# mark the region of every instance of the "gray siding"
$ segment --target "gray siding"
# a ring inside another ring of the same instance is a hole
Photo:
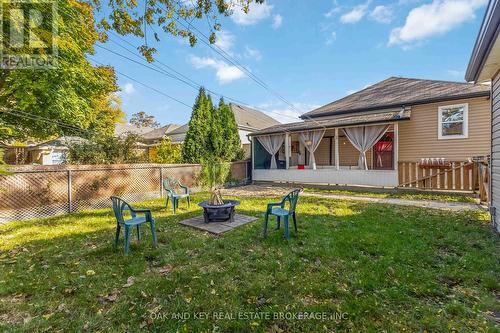
[[[497,232],[498,230],[500,233],[500,73],[492,80],[492,96],[491,100],[492,110],[492,136],[491,159],[491,207],[496,213],[491,217],[496,219]]]

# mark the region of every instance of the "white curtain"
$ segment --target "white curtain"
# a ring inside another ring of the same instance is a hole
[[[257,138],[262,145],[269,154],[271,154],[271,162],[270,169],[277,169],[276,159],[275,158],[275,154],[279,151],[286,135],[280,134],[277,135],[271,135],[257,136]]]
[[[325,130],[317,130],[313,131],[304,132],[300,133],[299,139],[308,151],[310,156],[309,159],[309,164],[314,171],[316,169],[316,165],[314,153],[317,148],[318,147],[325,132]]]
[[[366,152],[373,147],[374,144],[378,142],[385,133],[389,127],[388,125],[377,125],[373,126],[369,126],[351,127],[343,129],[346,136],[351,143],[360,153],[358,161],[358,165],[360,169],[368,170],[368,167],[366,157]]]

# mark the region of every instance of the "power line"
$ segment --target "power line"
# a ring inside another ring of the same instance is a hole
[[[206,45],[215,52],[217,53],[232,64],[241,70],[250,78],[255,82],[265,89],[270,92],[277,97],[286,104],[298,112],[303,115],[294,105],[278,93],[269,87],[266,83],[251,72],[247,68],[241,64],[224,50],[215,44],[211,44],[208,37],[202,32],[184,18],[176,11],[174,10],[177,13],[178,17],[185,21],[189,25],[186,27],[182,22],[178,21],[184,28],[188,30],[196,36]],[[321,126],[325,129],[325,126],[321,124],[311,117],[309,116],[304,116],[307,118]],[[190,27],[195,30],[204,37],[204,39],[195,33],[191,31]]]
[[[49,118],[36,115],[29,114],[20,110],[8,110],[4,108],[3,107],[1,113],[6,113],[15,116],[28,119],[57,125],[64,128],[70,129],[74,131],[77,131],[81,133],[85,133],[87,134],[91,133],[90,131],[80,128],[74,126],[67,123],[62,122],[54,120]]]
[[[176,102],[185,106],[190,109],[193,107],[187,104],[188,103],[183,102],[176,98],[169,95],[164,92],[157,89],[140,81],[135,79],[130,76],[115,69],[115,72],[139,84],[160,94]],[[91,58],[94,62],[102,66],[106,66],[106,65],[96,60]],[[148,68],[150,68],[149,67],[134,60],[129,58],[132,61]],[[118,55],[120,55],[119,54],[112,51],[110,52],[112,52]],[[106,49],[108,48],[103,48]]]
[[[164,70],[158,66],[151,64],[151,65],[140,62],[101,45],[96,45],[98,47],[114,54],[151,70],[167,76],[173,79],[180,81],[196,90],[202,87],[202,85],[193,80],[181,73],[177,71],[175,72],[187,79],[185,80]],[[229,101],[232,101],[238,104],[252,108],[262,112],[274,113],[275,114],[297,120],[295,117],[281,113],[273,111],[268,111],[260,110],[256,107],[242,101],[222,94],[206,88],[207,92],[211,93],[217,96],[219,96]],[[110,39],[108,39],[130,53],[144,61],[142,57],[114,41]],[[170,66],[165,64],[163,65],[173,70]],[[121,75],[126,76],[125,74],[121,73]],[[132,45],[131,42],[127,44]],[[152,66],[157,67],[153,68]]]

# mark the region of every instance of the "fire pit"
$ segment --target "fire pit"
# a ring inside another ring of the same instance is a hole
[[[198,205],[204,209],[204,223],[215,222],[221,222],[225,221],[234,222],[235,206],[240,204],[240,201],[236,200],[223,200],[224,204],[222,205],[211,205],[208,201],[204,201],[198,204]]]

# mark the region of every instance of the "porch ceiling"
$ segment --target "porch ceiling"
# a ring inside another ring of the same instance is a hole
[[[319,120],[308,120],[301,122],[277,125],[250,133],[249,136],[255,136],[264,135],[287,132],[296,132],[313,130],[318,129],[326,129],[351,126],[360,125],[365,125],[394,122],[405,120],[409,120],[411,115],[411,109],[406,109],[398,111],[400,110],[387,112],[375,113],[331,119]]]

